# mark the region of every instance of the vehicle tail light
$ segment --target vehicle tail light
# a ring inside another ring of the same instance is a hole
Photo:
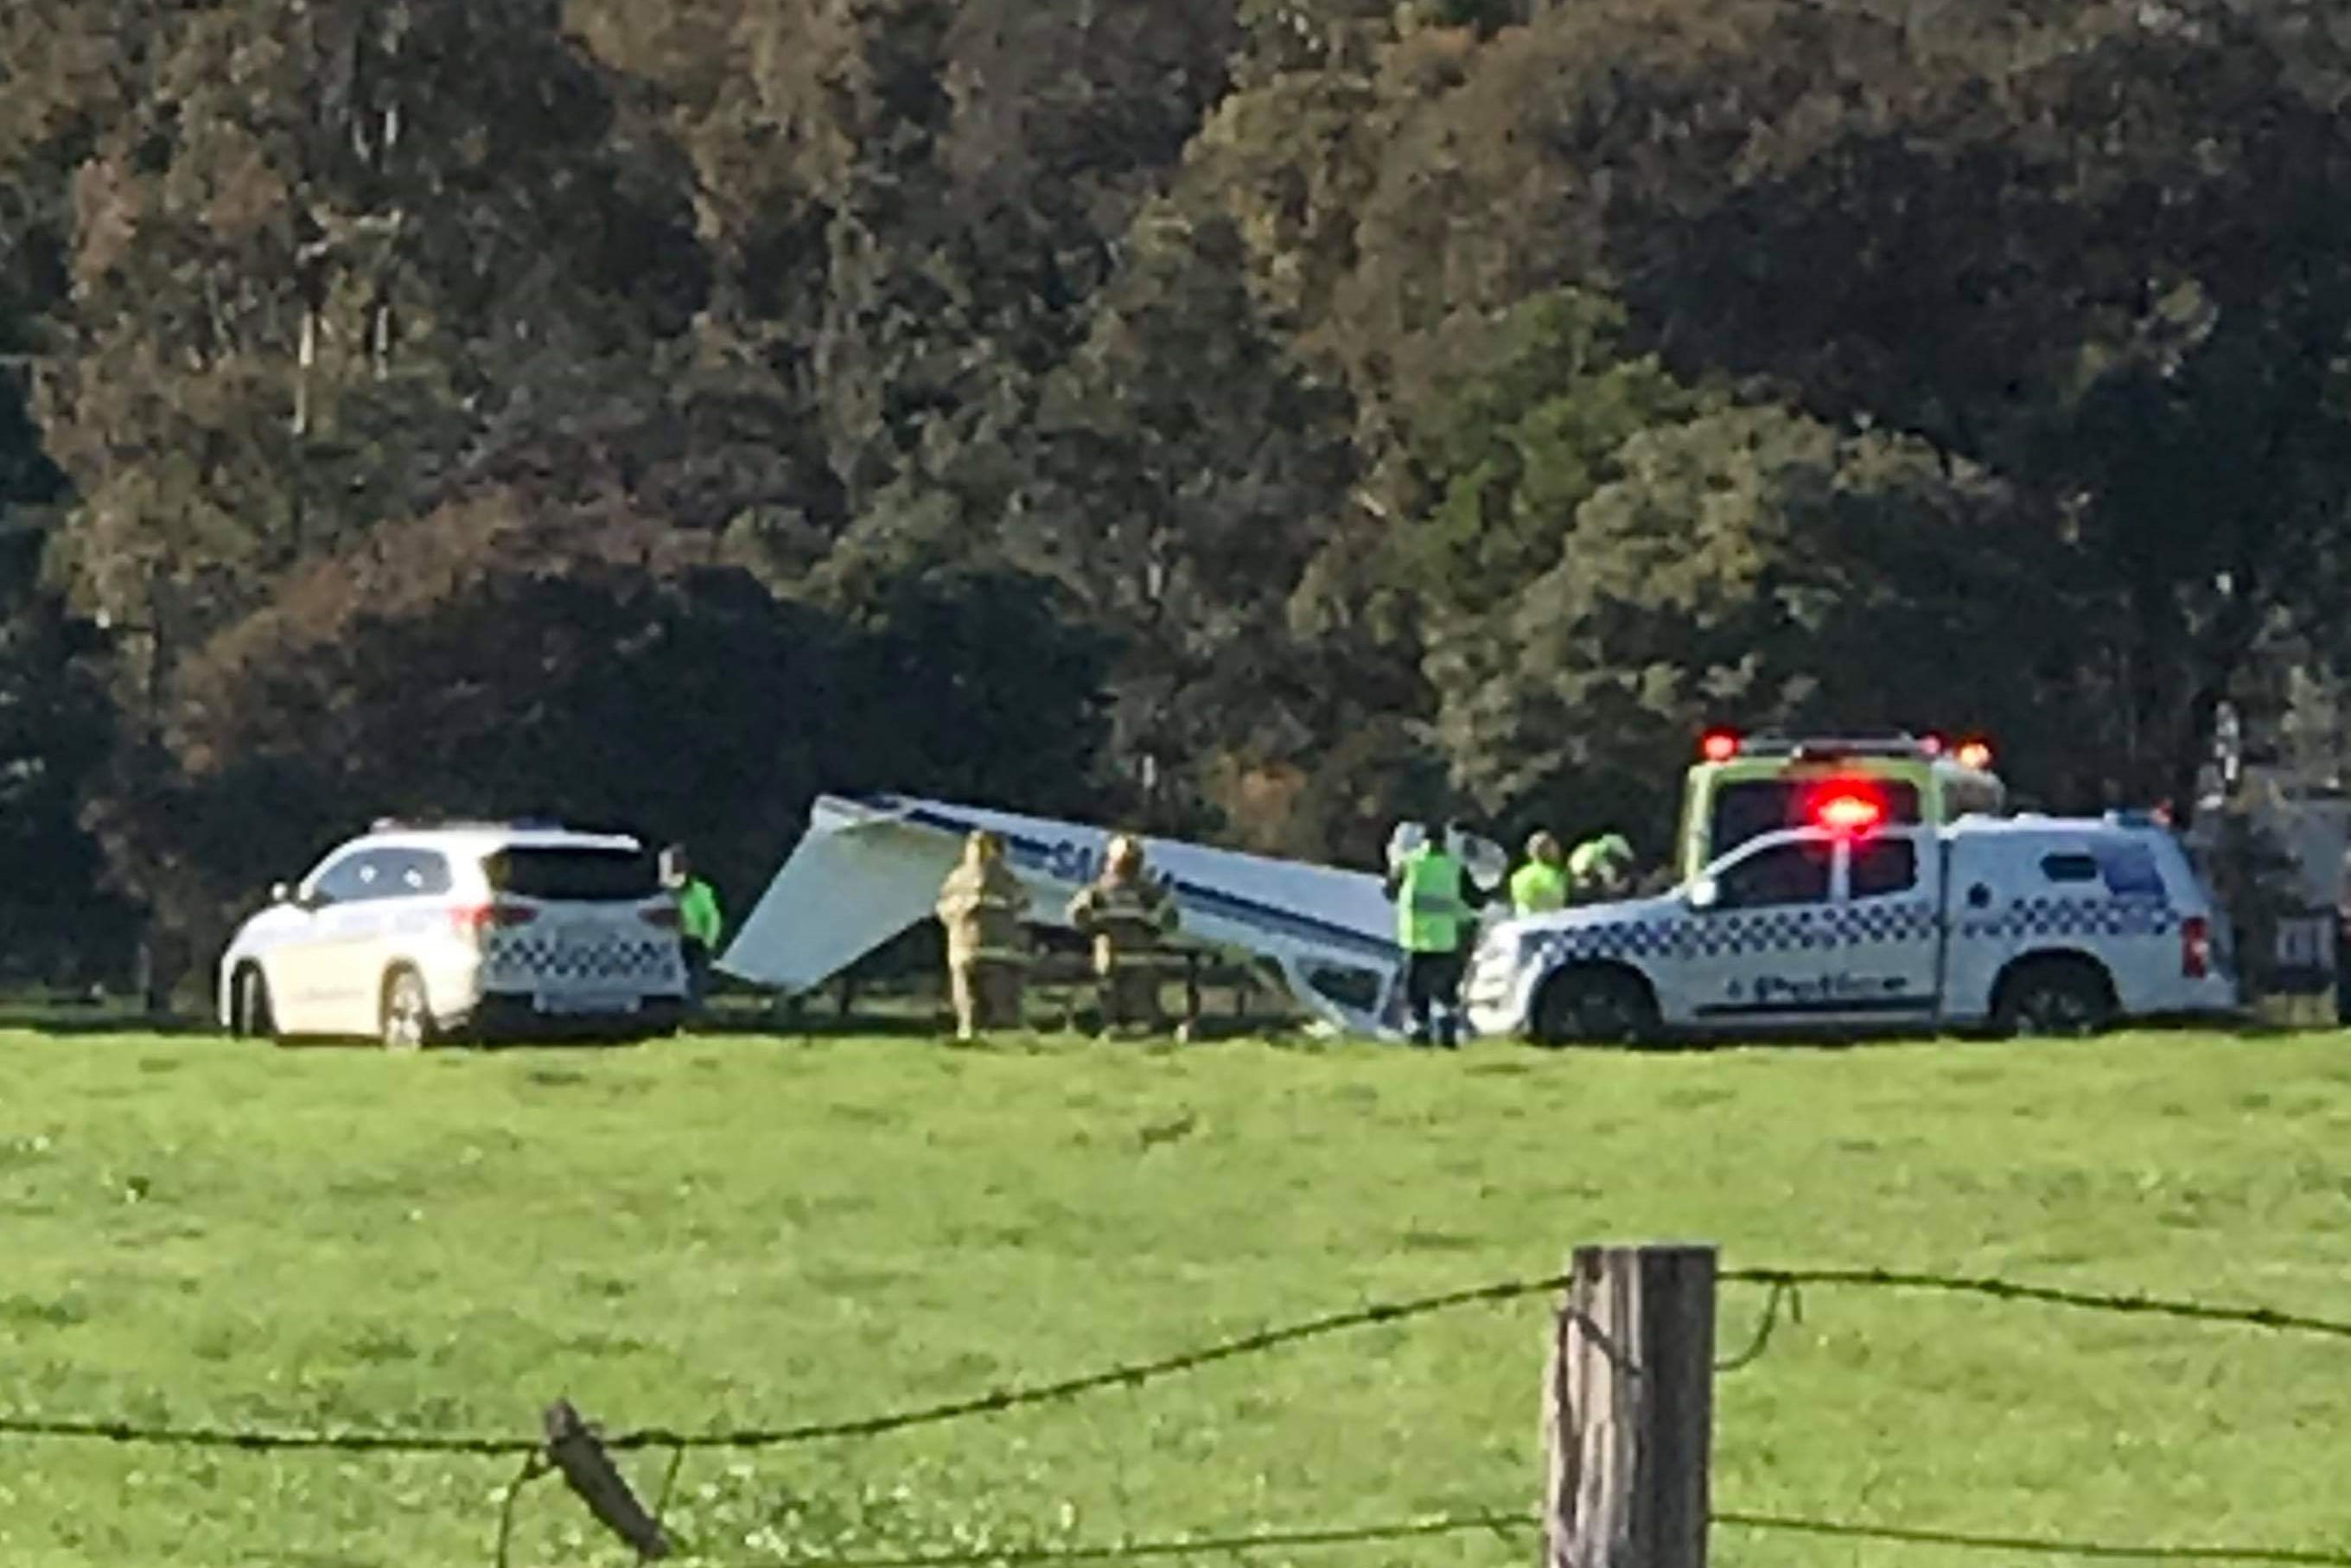
[[[510,927],[527,925],[537,918],[537,911],[518,905],[505,904],[484,904],[459,907],[452,911],[452,922],[459,936],[477,936],[493,927]]]
[[[2198,979],[2206,977],[2210,971],[2211,950],[2210,923],[2205,917],[2189,916],[2181,923],[2181,972],[2184,978]]]
[[[668,929],[676,929],[681,924],[679,909],[673,904],[663,904],[645,907],[640,910],[641,916],[649,925]]]

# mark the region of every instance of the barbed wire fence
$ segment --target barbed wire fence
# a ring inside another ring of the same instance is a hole
[[[1322,1338],[1542,1295],[1564,1296],[1575,1284],[1573,1270],[1363,1305],[1050,1382],[1006,1385],[958,1399],[795,1425],[692,1430],[653,1426],[604,1432],[562,1399],[547,1408],[542,1434],[362,1429],[287,1429],[0,1414],[0,1438],[267,1454],[305,1453],[519,1460],[486,1544],[495,1568],[510,1568],[517,1504],[532,1480],[558,1475],[600,1522],[648,1563],[679,1554],[662,1521],[683,1464],[694,1453],[750,1453],[824,1442],[856,1441],[1136,1388]],[[1390,1544],[1483,1532],[1515,1541],[1542,1532],[1545,1515],[1522,1507],[1499,1507],[1384,1521],[1193,1531],[1160,1539],[867,1555],[798,1552],[737,1558],[691,1553],[691,1561],[731,1568],[955,1568],[1162,1560]],[[1805,1290],[1970,1296],[2003,1304],[2163,1319],[2335,1340],[2351,1340],[2351,1322],[2261,1305],[2238,1305],[2041,1285],[2000,1278],[1866,1268],[1740,1268],[1721,1270],[1712,1281],[1761,1287],[1766,1293],[1750,1341],[1739,1353],[1709,1362],[1713,1373],[1737,1373],[1765,1357],[1782,1318],[1802,1322]],[[2124,1542],[1772,1514],[1710,1509],[1706,1521],[1716,1530],[2004,1553],[2114,1561],[2266,1563],[2351,1568],[2351,1552],[2261,1543]],[[668,1456],[663,1484],[650,1507],[637,1500],[611,1456],[649,1451]],[[1563,1300],[1563,1320],[1580,1310]]]

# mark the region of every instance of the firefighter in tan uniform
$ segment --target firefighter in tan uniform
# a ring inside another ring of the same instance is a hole
[[[1029,894],[1005,862],[1002,842],[994,833],[978,831],[968,837],[963,861],[943,883],[935,909],[946,930],[951,992],[959,1040],[969,1040],[987,1030],[1017,1028],[1021,1020],[1021,994],[1028,956],[1021,918],[1029,904]]]
[[[1127,1029],[1156,1033],[1165,1023],[1160,1006],[1160,991],[1169,954],[1163,940],[1177,925],[1180,912],[1169,893],[1147,875],[1140,841],[1123,833],[1110,841],[1102,874],[1072,899],[1066,913],[1072,927],[1093,941],[1095,970],[1102,982],[1102,1032],[1106,1038]]]

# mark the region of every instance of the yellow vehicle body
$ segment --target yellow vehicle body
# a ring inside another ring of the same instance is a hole
[[[1855,740],[1708,737],[1707,758],[1687,769],[1677,843],[1678,878],[1686,882],[1740,844],[1761,833],[1813,823],[1821,811],[1856,806],[1886,825],[1945,825],[1967,815],[1998,815],[2006,809],[2006,786],[1989,768],[1989,749],[1974,742],[1950,756],[1937,743],[1903,737]]]

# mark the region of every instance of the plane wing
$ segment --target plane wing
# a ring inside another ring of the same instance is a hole
[[[752,911],[716,966],[732,976],[789,993],[810,989],[930,915],[941,883],[961,858],[966,836],[983,828],[1002,836],[1008,864],[1029,891],[1035,922],[1061,926],[1070,897],[1097,875],[1112,832],[1094,826],[892,795],[827,796],[815,801],[807,833]],[[1146,862],[1175,895],[1180,916],[1179,941],[1256,955],[1278,970],[1300,1003],[1340,1030],[1391,1036],[1399,1030],[1403,954],[1394,940],[1395,916],[1378,877],[1365,873],[1146,837]]]

